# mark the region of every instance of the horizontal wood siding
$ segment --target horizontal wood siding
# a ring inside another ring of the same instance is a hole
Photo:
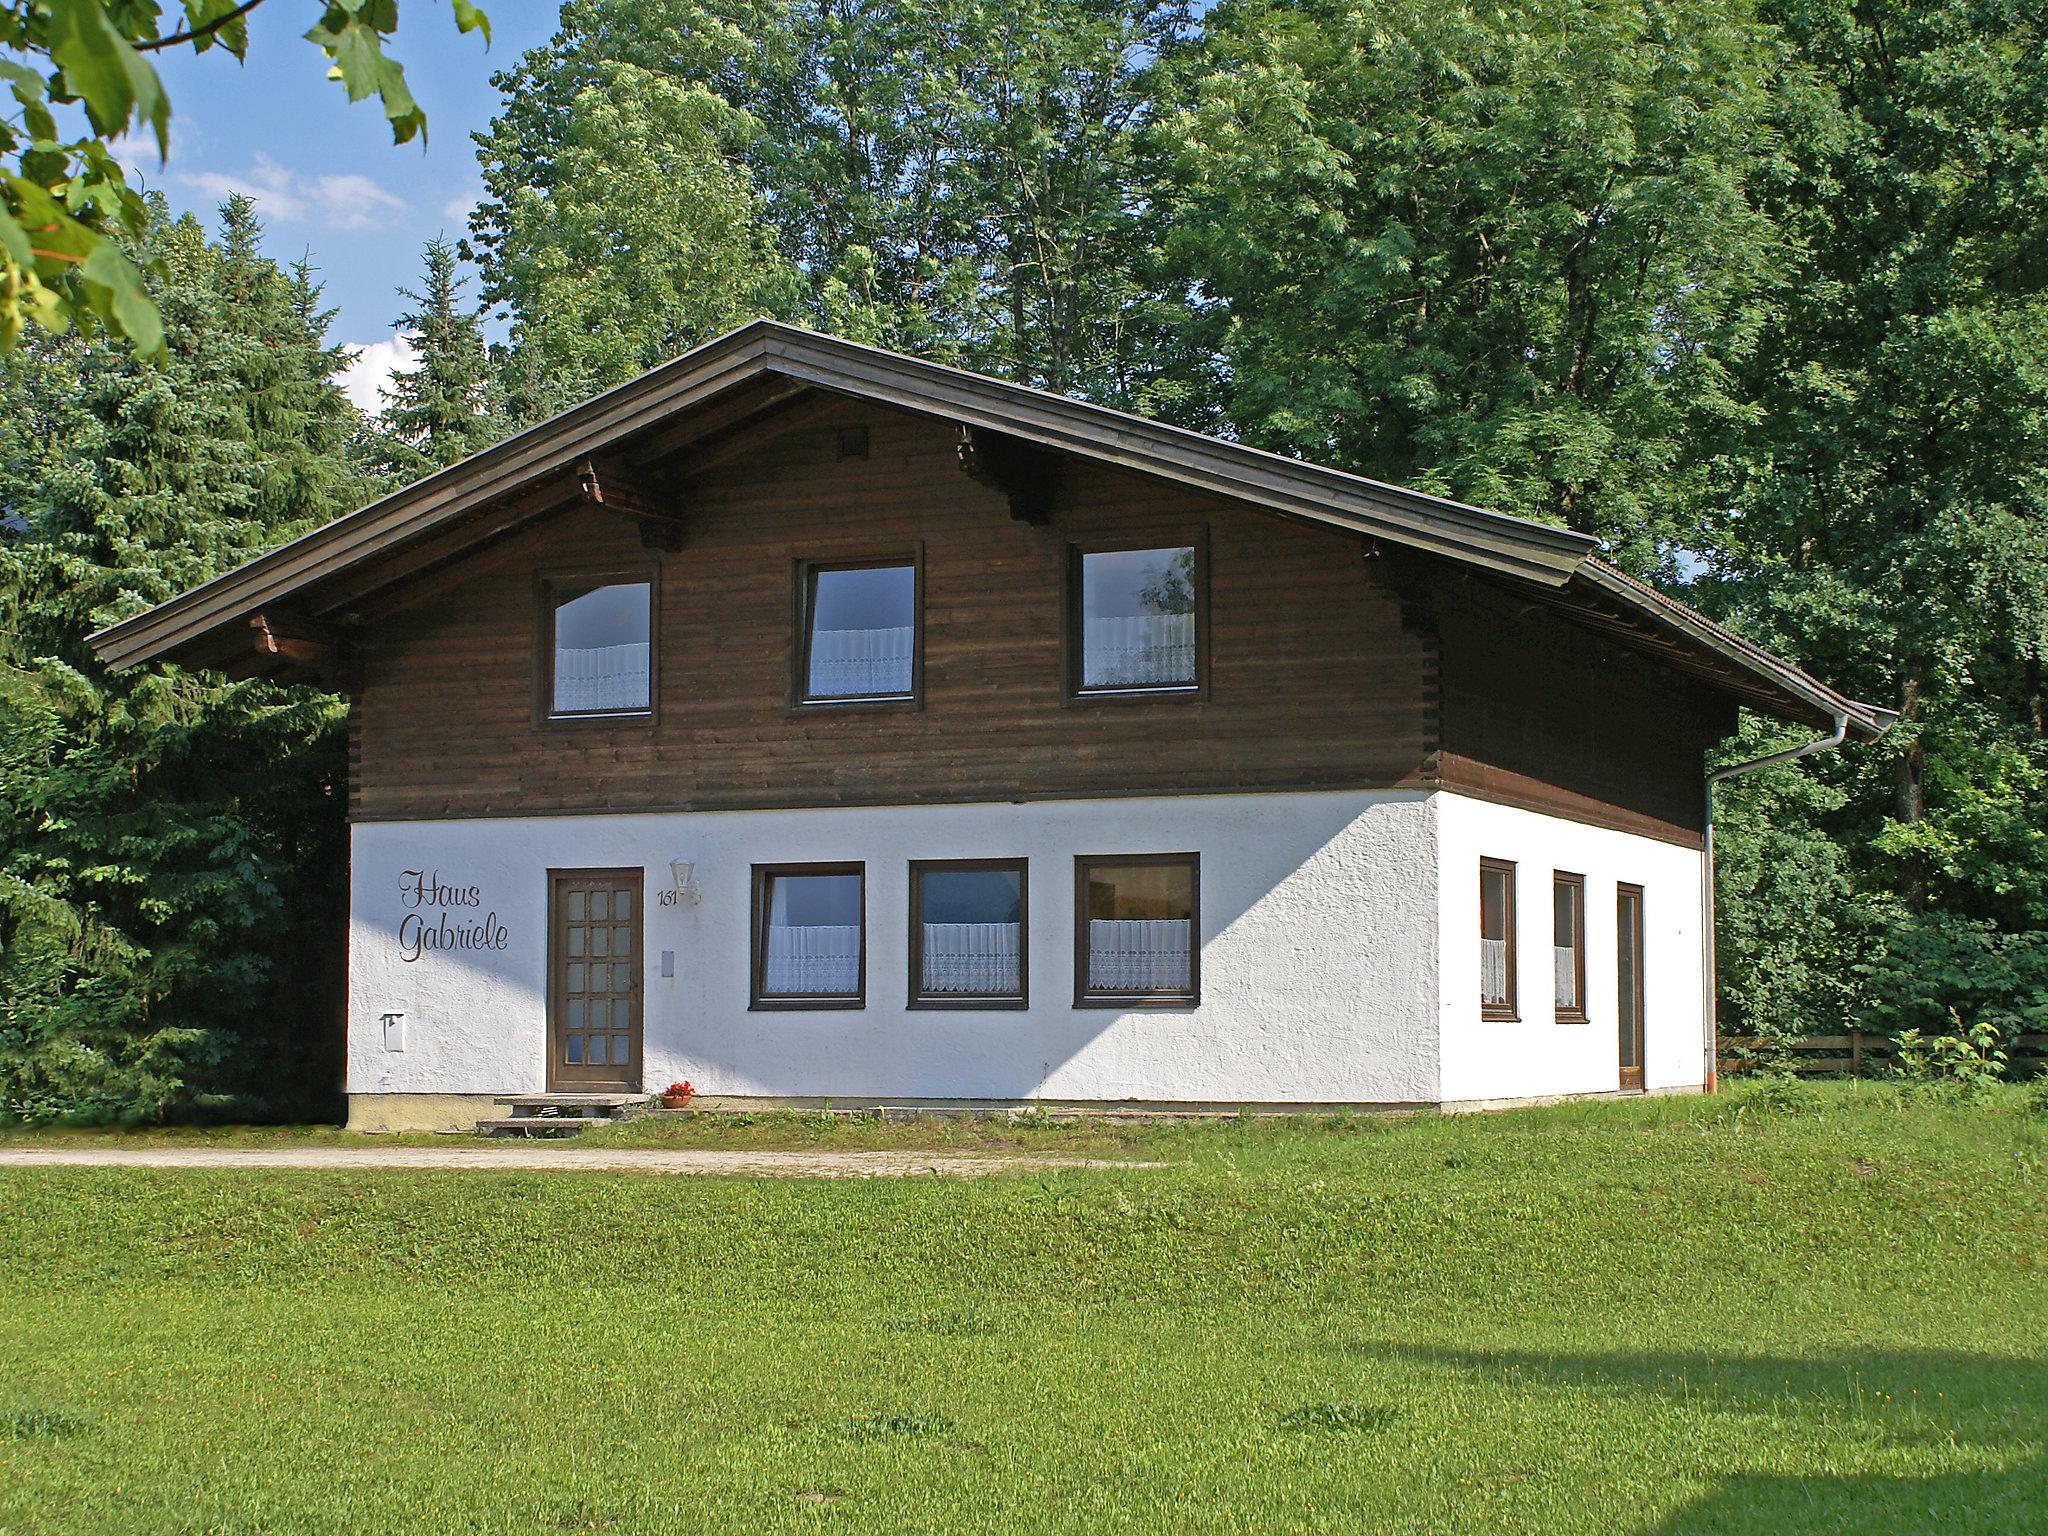
[[[358,818],[976,800],[1417,783],[1428,770],[1435,705],[1429,645],[1356,535],[1292,522],[1127,472],[1067,461],[1050,527],[1013,520],[1002,495],[961,473],[947,423],[852,402],[759,441],[699,480],[674,485],[686,532],[679,552],[647,551],[628,520],[582,505],[549,517],[466,563],[463,578],[406,607],[365,614],[353,807]],[[1072,701],[1062,692],[1067,538],[1149,528],[1167,540],[1205,529],[1210,568],[1210,680],[1204,696]],[[791,707],[794,564],[922,550],[925,630],[922,708]],[[658,564],[659,702],[654,722],[543,722],[536,720],[537,582],[548,575]],[[868,427],[869,457],[839,459],[838,428]]]
[[[1434,776],[1443,786],[1502,802],[1698,846],[1702,837],[1704,751],[1735,726],[1735,708],[1702,685],[1623,646],[1570,624],[1553,608],[1529,603],[1506,589],[1439,570],[1433,574],[1432,613],[1441,651],[1441,751]]]

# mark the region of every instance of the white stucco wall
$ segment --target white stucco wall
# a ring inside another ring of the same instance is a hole
[[[705,1095],[1385,1103],[1438,1100],[1436,796],[1413,791],[1147,798],[1016,804],[366,823],[353,828],[348,1087],[355,1094],[532,1092],[545,1087],[546,870],[637,866],[646,870],[644,1080],[650,1089],[686,1077]],[[1201,853],[1201,1005],[1184,1013],[1073,1008],[1074,855],[1189,851]],[[1029,1010],[945,1012],[906,1009],[909,859],[1020,856],[1029,858]],[[867,862],[867,1001],[864,1010],[751,1012],[747,1004],[751,865],[844,860]],[[477,905],[448,907],[451,922],[501,926],[503,947],[402,953],[408,870],[478,896]],[[675,858],[695,861],[702,903],[664,907],[657,900]],[[379,1018],[405,1012],[403,1050],[386,1050]],[[675,977],[660,976],[662,951],[674,951]]]
[[[1701,853],[1669,843],[1446,793],[1435,796],[1441,902],[1441,972],[1442,1098],[1447,1102],[1517,1099],[1614,1090],[1619,1082],[1616,883],[1644,887],[1645,1088],[1700,1086],[1704,1077],[1701,923]],[[1480,1017],[1479,867],[1482,857],[1512,861],[1517,867],[1517,1021],[1486,1021]],[[1555,1020],[1552,962],[1552,876],[1557,871],[1585,876],[1587,1022],[1561,1024]]]

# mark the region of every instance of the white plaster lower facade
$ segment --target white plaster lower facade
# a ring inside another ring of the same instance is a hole
[[[863,808],[567,816],[363,823],[353,827],[347,1091],[367,1105],[390,1096],[537,1093],[547,1086],[548,871],[639,867],[645,878],[643,1087],[686,1078],[705,1096],[891,1100],[1410,1105],[1607,1091],[1616,1087],[1613,881],[1643,885],[1648,919],[1648,1086],[1700,1083],[1699,854],[1673,845],[1431,791],[1357,791]],[[1124,1010],[1074,1006],[1075,856],[1192,852],[1200,854],[1200,1003],[1184,1010]],[[1029,861],[1028,1009],[969,1011],[908,1007],[909,860],[1018,857]],[[844,861],[866,865],[866,1005],[792,1012],[749,1009],[752,866]],[[1477,866],[1481,855],[1515,860],[1525,873],[1520,896],[1524,970],[1522,1022],[1482,1024],[1478,1017]],[[1589,1023],[1557,1026],[1548,1016],[1548,870],[1584,873],[1589,896]],[[693,862],[700,900],[661,905],[673,860]],[[480,947],[425,947],[417,935],[448,931],[482,938]]]
[[[1436,796],[1437,871],[1440,884],[1440,1095],[1447,1104],[1540,1099],[1616,1089],[1619,1071],[1617,886],[1632,883],[1644,892],[1644,1089],[1650,1092],[1702,1087],[1705,1063],[1701,852],[1666,842],[1452,794]],[[1480,1007],[1479,868],[1482,858],[1510,861],[1517,867],[1517,1019],[1485,1020]],[[1586,902],[1585,1015],[1583,1022],[1558,1022],[1554,999],[1552,961],[1552,883],[1558,872],[1583,876]]]

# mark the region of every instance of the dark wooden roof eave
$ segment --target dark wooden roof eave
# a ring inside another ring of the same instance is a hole
[[[212,627],[244,619],[359,561],[383,555],[490,502],[522,493],[546,476],[572,473],[576,462],[623,446],[768,375],[1007,434],[1022,441],[1176,480],[1251,504],[1359,531],[1479,566],[1555,585],[1564,582],[1594,545],[1586,537],[1159,424],[1100,406],[765,321],[757,321],[155,607],[99,631],[90,640],[103,661],[117,669],[172,654]]]
[[[1285,515],[1349,529],[1505,579],[1594,628],[1604,628],[1769,714],[1819,724],[1843,716],[1857,739],[1873,739],[1891,723],[1892,713],[1858,703],[1595,557],[1592,538],[1197,434],[1053,394],[760,319],[179,596],[91,636],[100,659],[117,670],[162,657],[194,664],[221,652],[221,637],[264,611],[319,613],[343,573],[410,563],[422,551],[439,564],[457,559],[469,542],[463,524],[486,530],[513,526],[574,493],[576,466],[598,455],[672,446],[688,413],[727,433],[759,402],[765,408],[807,388],[854,396],[1180,483]]]
[[[1605,561],[1590,557],[1564,587],[1537,597],[1569,610],[1576,623],[1610,634],[1684,672],[1710,682],[1754,710],[1775,717],[1822,728],[1842,719],[1852,740],[1873,741],[1896,721],[1896,712],[1849,698],[1795,666]]]

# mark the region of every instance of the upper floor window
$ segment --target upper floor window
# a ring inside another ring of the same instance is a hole
[[[548,712],[555,716],[642,714],[651,709],[653,668],[652,635],[653,587],[649,581],[552,585],[547,594],[551,630]]]
[[[1516,997],[1515,920],[1516,916],[1515,865],[1509,862],[1489,858],[1480,860],[1480,941],[1481,1012],[1483,1018],[1510,1020],[1517,1018]]]
[[[1193,1005],[1198,1001],[1199,951],[1198,933],[1199,855],[1191,854],[1082,857],[1077,859],[1076,1006]]]
[[[1559,1022],[1581,1022],[1586,1019],[1585,994],[1585,962],[1586,932],[1584,876],[1575,874],[1555,873],[1553,888],[1554,924],[1553,948],[1555,1009]]]
[[[914,1006],[1023,1007],[1026,1001],[1026,863],[1021,860],[913,861],[910,867],[911,1002]]]
[[[1202,579],[1196,544],[1162,544],[1151,547],[1076,551],[1074,674],[1078,693],[1148,690],[1193,690],[1200,683]]]
[[[860,1007],[864,998],[864,865],[854,863],[788,866],[756,866],[754,873],[753,1002],[756,1007]]]
[[[803,617],[798,696],[802,703],[913,699],[918,693],[918,569],[914,560],[884,562],[812,564],[803,567],[802,611]]]

